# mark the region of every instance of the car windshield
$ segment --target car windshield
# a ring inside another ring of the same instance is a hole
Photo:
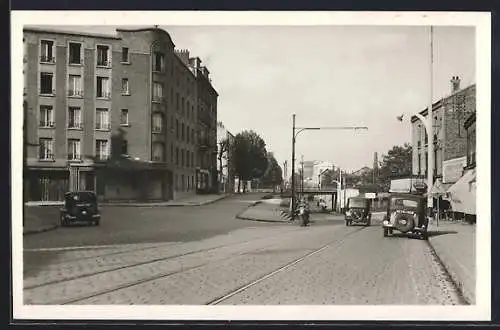
[[[349,204],[347,205],[351,208],[353,207],[360,208],[365,208],[367,205],[367,201],[366,199],[362,199],[359,198],[355,199],[349,199]]]
[[[418,201],[409,199],[399,198],[393,198],[391,201],[391,208],[396,209],[416,209],[418,205]]]

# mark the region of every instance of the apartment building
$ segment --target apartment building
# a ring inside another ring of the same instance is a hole
[[[115,36],[25,28],[24,33],[24,94],[26,121],[26,165],[25,186],[29,200],[60,200],[67,190],[95,190],[99,197],[108,200],[165,200],[197,192],[198,136],[197,76],[181,59],[168,33],[159,28],[135,29],[119,29]],[[141,164],[117,176],[104,175],[103,168],[112,150]],[[119,141],[112,148],[111,141]]]
[[[459,77],[455,76],[451,78],[451,94],[434,103],[432,107],[433,125],[434,137],[429,141],[425,128],[420,120],[416,116],[412,117],[412,150],[413,154],[412,171],[414,176],[427,177],[428,147],[428,143],[434,143],[434,180],[438,179],[445,187],[449,187],[461,177],[463,169],[466,165],[467,161],[467,134],[464,124],[466,120],[471,114],[476,112],[476,88],[475,84],[469,86],[461,90]],[[428,108],[420,112],[424,117],[428,116]]]

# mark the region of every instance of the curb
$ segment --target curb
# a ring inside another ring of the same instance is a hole
[[[172,204],[166,204],[152,203],[149,205],[146,203],[142,204],[136,203],[99,203],[100,206],[113,207],[147,207],[151,208],[168,207],[189,207],[196,206],[194,207],[209,205],[229,197],[229,195],[225,195],[227,196],[222,196],[213,200],[197,203],[183,203],[179,202],[179,203],[172,202]]]
[[[27,235],[31,235],[33,234],[45,232],[53,230],[59,227],[60,226],[56,224],[48,227],[45,227],[40,229],[30,230],[23,231],[23,236]]]
[[[466,292],[462,283],[455,273],[450,268],[440,255],[437,252],[432,244],[430,238],[426,241],[430,249],[431,253],[439,264],[443,269],[448,279],[451,283],[458,294],[460,300],[467,305],[472,305],[471,301],[475,300]]]
[[[262,203],[263,202],[262,200],[258,200],[249,205],[247,208],[240,212],[234,217],[241,220],[254,221],[260,222],[279,223],[288,223],[291,221],[272,220],[268,220],[253,218],[240,216],[242,214],[248,210],[250,208]]]

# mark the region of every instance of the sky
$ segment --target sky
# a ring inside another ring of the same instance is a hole
[[[292,114],[296,114],[296,125],[300,127],[367,126],[367,131],[336,130],[304,131],[298,136],[296,146],[296,159],[330,161],[349,172],[365,166],[372,166],[375,151],[380,157],[395,145],[411,142],[411,130],[408,115],[403,123],[396,120],[396,115],[416,113],[428,107],[430,94],[429,45],[429,28],[422,26],[159,26],[168,32],[177,48],[190,50],[191,56],[198,56],[209,69],[213,84],[219,94],[218,107],[218,119],[234,134],[247,130],[254,130],[265,140],[268,151],[272,151],[280,164],[287,160],[290,174],[292,127]],[[450,78],[460,75],[462,88],[475,83],[475,27],[434,27],[434,48],[433,101],[451,94]],[[94,26],[78,27],[58,26],[63,30],[81,31],[114,34],[116,26]]]

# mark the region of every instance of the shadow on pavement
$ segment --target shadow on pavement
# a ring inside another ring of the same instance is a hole
[[[455,231],[443,231],[435,230],[437,231],[432,230],[434,231],[428,231],[428,236],[431,237],[443,235],[450,234],[456,234],[459,232]]]

